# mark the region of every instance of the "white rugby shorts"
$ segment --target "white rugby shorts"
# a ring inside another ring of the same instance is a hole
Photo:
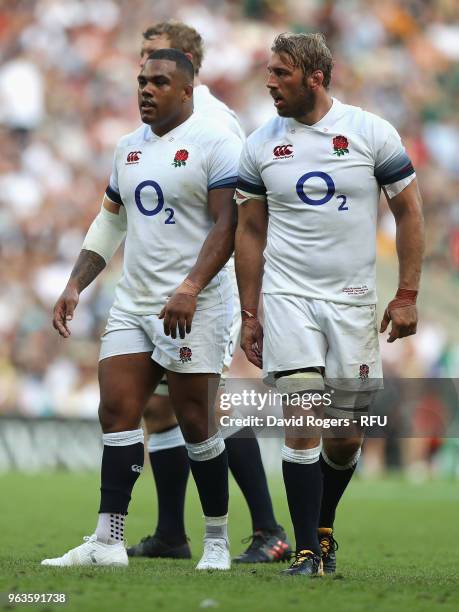
[[[273,384],[275,374],[284,371],[313,367],[323,367],[326,390],[333,390],[335,415],[339,416],[336,408],[357,408],[368,404],[366,397],[369,392],[373,393],[383,387],[383,376],[379,345],[375,305],[356,306],[316,299],[289,295],[263,294],[264,316],[263,368],[266,380],[269,384]],[[333,408],[326,411],[333,414]]]
[[[234,268],[229,269],[233,285],[233,311],[232,320],[230,328],[229,339],[228,343],[226,344],[223,369],[221,377],[223,385],[232,361],[234,353],[240,342],[241,322],[241,308]],[[155,390],[155,394],[162,396],[169,396],[167,378],[165,374]]]
[[[227,344],[232,316],[232,300],[196,312],[192,322],[192,330],[183,340],[178,337],[174,339],[164,334],[163,321],[159,319],[157,314],[151,315],[142,315],[130,314],[113,307],[110,311],[105,331],[102,336],[99,360],[112,356],[142,352],[152,352],[151,358],[167,370],[180,373],[221,373]]]
[[[230,268],[230,274],[232,279],[233,289],[233,314],[230,332],[229,341],[226,347],[225,352],[223,377],[225,377],[231,365],[234,353],[240,342],[241,322],[241,306],[240,301],[234,268]]]

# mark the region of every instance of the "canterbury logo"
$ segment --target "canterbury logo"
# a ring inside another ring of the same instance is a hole
[[[132,465],[131,466],[131,470],[134,472],[141,473],[143,471],[143,467],[139,465],[134,465],[136,464]]]
[[[289,156],[293,155],[293,145],[278,145],[273,149],[273,153],[276,158],[286,157]]]
[[[143,153],[140,151],[132,151],[128,153],[126,163],[131,164],[131,163],[135,163],[139,161],[140,157],[139,156]]]

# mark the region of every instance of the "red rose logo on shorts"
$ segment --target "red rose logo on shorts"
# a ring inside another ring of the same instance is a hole
[[[368,379],[369,371],[369,366],[366,364],[361,364],[359,370],[359,379],[363,381]]]
[[[171,164],[176,167],[185,166],[189,155],[188,151],[184,149],[181,149],[176,152],[173,163]]]
[[[347,138],[341,135],[340,135],[333,138],[333,144],[334,152],[333,154],[338,156],[339,157],[345,154],[349,154],[349,148],[348,150],[349,144]]]
[[[179,350],[179,358],[182,363],[191,362],[192,354],[192,350],[188,347],[181,347]]]

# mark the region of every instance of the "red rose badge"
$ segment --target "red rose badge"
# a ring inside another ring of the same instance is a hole
[[[333,144],[334,152],[333,154],[338,156],[338,157],[349,153],[349,149],[348,148],[349,144],[347,138],[341,135],[340,135],[333,138]]]
[[[188,158],[189,154],[187,150],[183,149],[181,149],[176,152],[173,163],[171,164],[177,167],[178,167],[186,165],[186,161]]]
[[[369,371],[369,366],[366,364],[361,364],[359,368],[359,378],[363,381],[368,379]]]
[[[191,362],[192,356],[192,350],[188,347],[184,346],[179,349],[179,358],[182,363]]]

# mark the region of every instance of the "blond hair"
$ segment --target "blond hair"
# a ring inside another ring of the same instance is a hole
[[[171,47],[179,50],[184,53],[188,53],[192,56],[191,60],[196,74],[198,73],[202,63],[204,51],[202,38],[198,32],[193,28],[181,22],[174,20],[167,20],[169,21],[160,22],[146,29],[142,36],[146,40],[150,40],[155,37],[165,35],[169,40]]]
[[[288,55],[295,67],[300,67],[306,77],[316,70],[321,70],[324,76],[323,83],[324,88],[329,88],[333,63],[331,52],[327,46],[324,35],[320,33],[310,34],[285,32],[276,37],[271,48],[274,53]]]

